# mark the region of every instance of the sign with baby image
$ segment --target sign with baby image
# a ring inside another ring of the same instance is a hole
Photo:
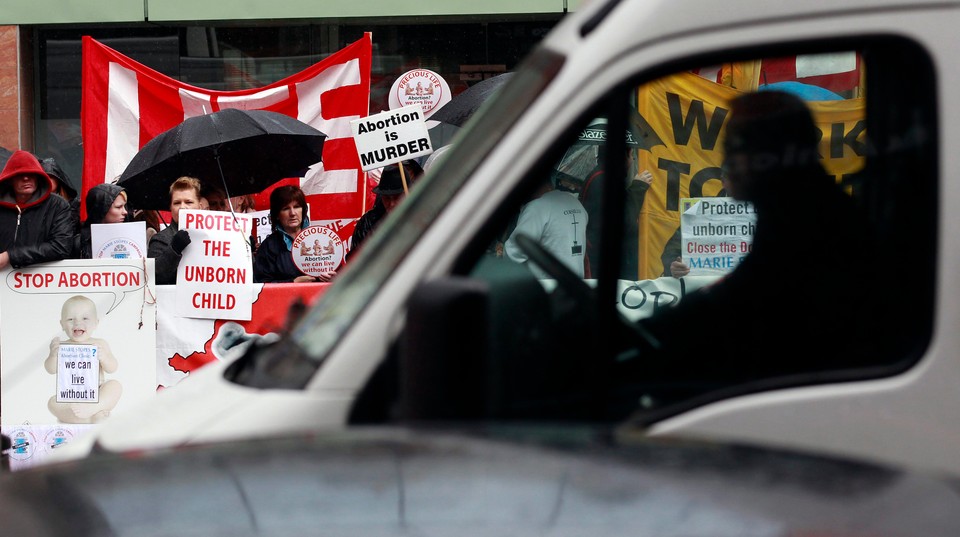
[[[57,382],[56,403],[95,403],[99,401],[99,378],[100,364],[97,346],[91,345],[59,344],[57,354]]]
[[[323,226],[312,226],[302,229],[293,240],[292,244],[291,253],[294,262],[298,269],[306,275],[317,276],[335,271],[342,264],[345,251],[343,241],[335,231]]]
[[[0,271],[0,305],[3,321],[0,326],[0,429],[10,434],[18,434],[25,440],[19,457],[11,461],[11,466],[26,467],[39,461],[64,442],[85,430],[136,407],[156,394],[156,296],[153,259],[108,259],[68,260]],[[52,430],[58,431],[50,440],[45,439]]]

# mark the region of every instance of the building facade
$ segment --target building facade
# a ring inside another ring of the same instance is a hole
[[[72,0],[1,1],[0,18],[0,147],[29,150],[43,157],[54,156],[70,176],[80,178],[83,148],[80,133],[81,79],[81,38],[87,35],[162,73],[195,86],[221,90],[238,90],[264,86],[297,72],[370,32],[374,41],[370,113],[388,109],[387,95],[393,82],[408,69],[423,68],[437,72],[449,83],[453,96],[482,79],[513,69],[565,13],[575,8],[573,0],[487,1],[480,3],[457,0],[432,0],[406,4],[389,0],[249,2],[218,3],[183,0],[98,0],[79,2]]]

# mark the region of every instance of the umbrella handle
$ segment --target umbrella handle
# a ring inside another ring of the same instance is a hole
[[[404,163],[400,162],[398,164],[400,172],[402,185],[404,193],[404,195],[408,195],[408,187],[403,164]]]
[[[218,169],[224,189],[225,194],[228,199],[231,197],[225,178],[222,168],[219,152],[216,150],[214,156],[217,163]]]
[[[235,223],[237,221],[237,217],[232,204],[232,197],[229,192],[229,191],[222,168],[220,157],[218,150],[214,154],[218,167],[218,169],[224,189],[224,191],[230,211],[234,218]]]

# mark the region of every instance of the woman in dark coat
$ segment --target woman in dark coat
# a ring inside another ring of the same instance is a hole
[[[92,258],[91,224],[101,224],[118,223],[131,221],[126,207],[127,197],[125,190],[119,185],[104,183],[95,186],[88,191],[86,198],[87,219],[83,224],[74,241],[74,257],[88,259]]]
[[[305,214],[307,205],[303,191],[298,186],[286,185],[274,189],[270,196],[270,217],[272,232],[258,247],[253,264],[254,281],[258,283],[299,283],[329,281],[330,278],[320,278],[304,274],[295,264],[291,252],[294,238],[303,229],[309,226],[309,217]]]

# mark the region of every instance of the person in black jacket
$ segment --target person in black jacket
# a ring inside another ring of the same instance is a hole
[[[172,222],[161,231],[152,237],[148,245],[148,257],[155,259],[155,276],[157,285],[171,285],[176,284],[177,274],[179,263],[182,257],[182,251],[190,244],[191,240],[188,231],[179,229],[179,213],[181,209],[199,209],[201,188],[200,181],[194,177],[184,176],[177,179],[170,187],[170,210]]]
[[[653,180],[653,174],[648,170],[639,171],[636,150],[629,146],[626,155],[626,167],[628,175],[624,188],[625,196],[624,228],[622,240],[620,278],[626,280],[637,280],[639,273],[639,218],[646,194]],[[597,166],[589,175],[581,188],[579,199],[584,206],[589,217],[586,231],[587,235],[588,278],[596,278],[599,274],[599,248],[600,241],[603,187],[606,183],[606,172],[603,164],[606,158],[605,146],[599,146],[598,151]],[[623,180],[611,182],[612,185],[624,184]]]
[[[52,193],[56,190],[55,181],[46,174],[34,154],[19,150],[12,154],[0,174],[0,269],[8,267],[19,268],[39,263],[63,260],[71,254],[77,223],[72,214],[69,203],[63,198]]]
[[[115,184],[103,183],[95,186],[88,191],[86,198],[87,221],[81,226],[80,231],[75,240],[74,249],[74,256],[83,259],[92,259],[91,224],[98,224],[119,223],[131,221],[127,208],[127,196],[124,188]]]
[[[295,264],[291,252],[293,239],[303,229],[309,226],[309,219],[306,213],[307,205],[303,191],[298,186],[284,185],[272,190],[270,197],[270,219],[273,229],[271,234],[258,246],[253,265],[254,281],[258,283],[305,283],[332,280],[333,272],[320,277],[316,277],[304,274]]]
[[[398,164],[391,164],[383,168],[378,185],[372,190],[377,197],[373,207],[361,216],[356,225],[352,235],[350,251],[348,254],[348,258],[358,251],[361,245],[379,224],[381,220],[399,204],[406,196],[402,179],[406,178],[408,190],[424,172],[421,166],[411,159]],[[404,176],[401,178],[400,165],[404,166]]]

